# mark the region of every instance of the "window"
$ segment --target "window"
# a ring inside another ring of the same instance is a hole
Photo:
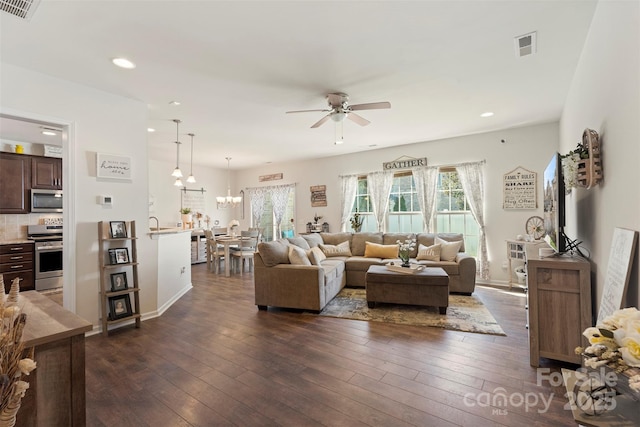
[[[389,200],[389,208],[387,220],[387,230],[390,232],[412,232],[417,233],[423,231],[423,217],[417,197],[413,176],[410,172],[395,174]]]
[[[267,241],[276,240],[284,235],[295,235],[294,223],[295,213],[295,190],[293,187],[290,191],[286,210],[281,223],[281,229],[282,235],[274,238],[277,232],[276,222],[270,193],[265,194],[264,207],[264,211],[259,225],[258,226],[262,231],[262,240]]]
[[[436,232],[447,233],[462,233],[465,240],[465,251],[473,256],[477,255],[479,240],[479,227],[467,205],[467,201],[455,168],[442,168],[439,174],[437,183]],[[413,175],[409,172],[402,172],[395,175],[389,199],[389,208],[387,216],[387,231],[392,232],[408,232],[419,233],[423,231],[423,217],[417,197]],[[356,197],[352,212],[358,211],[364,218],[363,226],[361,231],[376,231],[376,221],[373,215],[367,187],[366,177],[359,177],[357,186]]]
[[[454,168],[441,169],[438,177],[437,188],[436,227],[436,232],[457,233],[462,233],[465,240],[465,252],[473,256],[477,255],[478,244],[479,240],[479,227],[467,205],[467,202],[457,173]]]

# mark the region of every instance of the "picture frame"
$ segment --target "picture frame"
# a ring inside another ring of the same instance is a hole
[[[109,298],[109,320],[115,320],[131,316],[133,314],[131,306],[130,295],[126,294]]]
[[[110,221],[110,237],[113,238],[127,238],[127,231],[126,222],[124,221]]]
[[[130,261],[129,257],[128,248],[114,248],[114,249],[108,249],[110,262],[111,265],[124,264],[128,264]]]
[[[127,276],[125,272],[121,272],[117,273],[110,274],[111,290],[113,292],[115,292],[123,290],[128,289]]]

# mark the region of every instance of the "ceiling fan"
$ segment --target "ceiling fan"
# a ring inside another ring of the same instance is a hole
[[[326,95],[328,105],[328,109],[305,110],[289,111],[285,113],[318,112],[324,112],[329,113],[310,127],[316,128],[322,125],[330,118],[335,122],[339,122],[343,121],[345,117],[362,126],[368,125],[371,122],[356,113],[353,111],[391,108],[390,102],[380,102],[361,104],[349,105],[348,101],[349,97],[346,93],[330,93]]]

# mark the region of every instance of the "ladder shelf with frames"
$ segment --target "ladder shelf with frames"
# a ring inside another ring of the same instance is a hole
[[[104,336],[108,336],[110,325],[116,324],[133,320],[137,329],[141,325],[137,253],[137,241],[135,221],[99,221],[98,226],[100,274],[100,299],[102,332]]]

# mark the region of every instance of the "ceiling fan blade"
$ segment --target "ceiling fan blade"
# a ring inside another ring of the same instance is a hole
[[[362,126],[366,126],[366,125],[370,124],[370,121],[352,112],[348,114],[347,113],[347,118]]]
[[[390,102],[377,102],[373,103],[359,104],[354,105],[350,105],[350,109],[354,111],[361,110],[382,109],[386,109],[391,108],[391,106]]]
[[[316,128],[320,126],[326,122],[330,117],[332,115],[328,114],[313,125],[312,124],[311,128]]]
[[[288,114],[291,113],[295,113],[314,112],[328,112],[332,110],[322,109],[314,109],[312,110],[301,110],[289,111],[285,112]]]

